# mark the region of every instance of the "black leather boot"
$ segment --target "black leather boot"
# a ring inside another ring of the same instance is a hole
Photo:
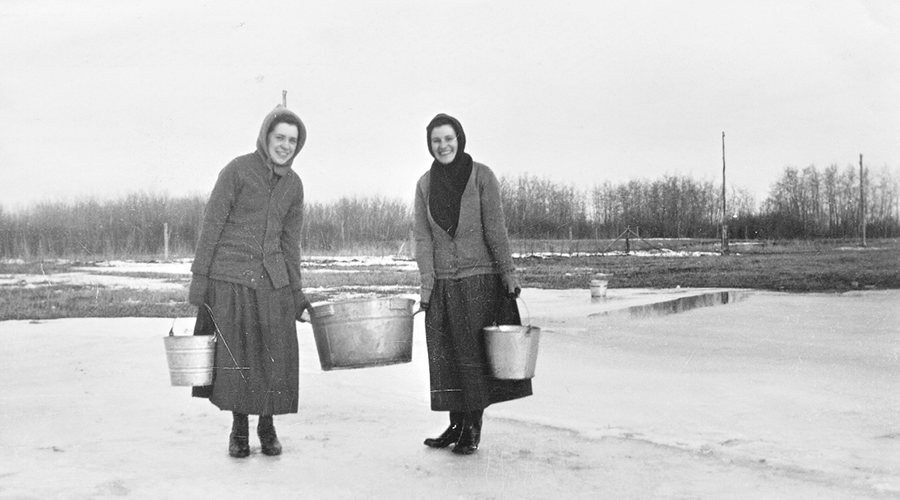
[[[248,415],[234,412],[233,415],[233,425],[229,442],[229,455],[236,458],[244,458],[249,456],[250,452],[248,436]]]
[[[262,453],[268,456],[275,456],[280,455],[282,451],[282,447],[277,437],[274,426],[272,415],[260,416],[258,426],[258,435],[260,440]]]
[[[438,438],[427,438],[424,442],[425,445],[433,448],[444,448],[457,442],[462,431],[463,412],[456,412],[450,411],[450,425]]]
[[[452,450],[453,453],[465,455],[473,454],[478,448],[480,441],[482,424],[483,410],[472,412],[465,413],[461,435],[456,445]]]

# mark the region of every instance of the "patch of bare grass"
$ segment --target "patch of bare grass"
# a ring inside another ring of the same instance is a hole
[[[303,287],[325,288],[343,286],[389,286],[394,285],[419,286],[419,275],[417,271],[411,271],[371,268],[356,270],[340,270],[316,272],[308,272],[303,275]]]
[[[32,319],[37,320],[79,317],[182,317],[195,314],[195,308],[186,302],[186,292],[177,290],[153,290],[71,285],[53,285],[37,287],[13,287],[7,286],[0,289],[0,320],[19,320]]]
[[[837,242],[809,244],[794,242],[761,246],[752,251],[722,255],[710,255],[698,257],[595,256],[573,257],[526,258],[517,260],[517,266],[522,269],[524,285],[546,288],[587,288],[592,274],[598,272],[613,273],[610,288],[726,287],[799,292],[837,292],[860,289],[900,289],[900,240],[873,240],[866,249],[848,246],[848,242]],[[572,273],[573,268],[582,269]]]

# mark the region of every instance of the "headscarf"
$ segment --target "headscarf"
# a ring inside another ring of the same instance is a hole
[[[287,173],[291,167],[293,160],[304,146],[306,139],[306,127],[297,115],[279,103],[266,117],[260,129],[260,132],[256,143],[257,151],[267,166],[274,175],[282,176]],[[279,165],[270,158],[268,151],[268,135],[275,122],[285,122],[291,124],[296,125],[298,130],[297,145],[293,155],[284,165]]]
[[[442,113],[435,116],[426,128],[426,134],[429,153],[434,157],[431,147],[431,133],[434,128],[444,125],[450,125],[456,133],[458,146],[455,157],[451,163],[444,165],[435,158],[430,169],[429,206],[432,217],[438,225],[449,233],[452,238],[457,230],[462,196],[472,171],[473,163],[471,156],[464,152],[466,141],[465,133],[459,121],[451,116]]]

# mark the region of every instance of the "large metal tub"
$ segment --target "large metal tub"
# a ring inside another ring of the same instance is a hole
[[[360,368],[410,362],[412,357],[413,311],[415,300],[404,298],[386,298],[356,300],[333,303],[329,302],[312,304],[311,321],[322,370]]]

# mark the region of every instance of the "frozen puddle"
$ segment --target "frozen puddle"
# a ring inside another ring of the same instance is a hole
[[[593,298],[587,289],[556,290],[524,289],[521,297],[523,320],[531,316],[552,320],[567,318],[594,318],[609,317],[642,318],[664,316],[688,311],[698,308],[730,304],[749,297],[750,291],[742,289],[698,288],[654,289],[628,288],[630,289],[609,289],[605,298]]]
[[[633,318],[655,317],[684,312],[698,308],[730,304],[749,296],[749,292],[744,290],[715,290],[713,291],[701,291],[695,294],[676,296],[671,296],[667,294],[660,294],[660,301],[646,304],[631,305],[618,309],[611,309],[589,314],[590,317],[617,315],[623,314]]]

